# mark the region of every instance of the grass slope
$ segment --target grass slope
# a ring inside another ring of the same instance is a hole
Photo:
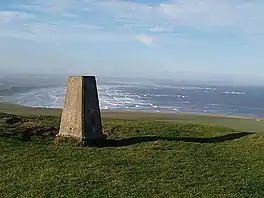
[[[0,160],[0,197],[125,197],[264,197],[264,134],[260,133],[256,134],[240,133],[226,127],[179,124],[170,122],[110,120],[104,119],[104,131],[113,144],[102,148],[76,147],[69,145],[58,147],[53,144],[53,137],[58,131],[60,117],[45,117],[41,116],[27,117],[4,114],[0,114],[0,147],[1,151]]]
[[[243,117],[232,117],[217,115],[205,115],[182,113],[156,113],[148,112],[126,111],[102,111],[102,119],[112,119],[133,120],[137,120],[166,121],[180,123],[191,124],[214,125],[219,125],[235,129],[241,131],[264,132],[264,119],[258,119]],[[24,115],[31,115],[54,116],[60,116],[61,112],[61,109],[35,108],[27,107],[23,106],[10,104],[6,103],[0,103],[0,112],[13,114]]]

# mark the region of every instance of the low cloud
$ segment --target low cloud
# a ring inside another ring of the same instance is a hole
[[[154,37],[149,35],[143,34],[139,34],[141,35],[137,35],[136,38],[137,40],[146,45],[152,47],[154,44]]]
[[[171,30],[171,29],[160,27],[162,26],[155,26],[148,29],[148,31],[155,33],[159,33],[170,32]]]

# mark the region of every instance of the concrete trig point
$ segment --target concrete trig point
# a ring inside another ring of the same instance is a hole
[[[100,110],[99,105],[98,94],[96,84],[96,80],[94,76],[71,76],[69,77],[64,106],[62,113],[61,122],[58,137],[72,137],[77,139],[84,143],[89,144],[98,143],[107,137],[102,132],[102,127]]]

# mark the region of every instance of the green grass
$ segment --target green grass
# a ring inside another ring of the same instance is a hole
[[[34,108],[18,105],[7,103],[0,103],[0,113],[6,113],[22,115],[34,115],[51,116],[60,116],[61,112],[61,110],[60,109],[42,108]]]
[[[53,140],[54,135],[58,133],[60,117],[56,116],[45,117],[41,116],[24,117],[0,113],[0,147],[1,151],[0,160],[0,197],[100,197],[229,197],[264,197],[264,133],[238,135],[239,131],[219,126],[188,124],[182,124],[171,122],[149,120],[143,121],[131,121],[108,119],[103,119],[104,133],[116,144],[100,148],[76,147],[71,145],[59,146],[54,145]]]
[[[258,119],[243,117],[233,117],[218,115],[207,115],[184,113],[154,113],[148,112],[126,111],[102,111],[102,119],[111,119],[134,120],[139,120],[160,121],[164,121],[180,123],[191,124],[214,125],[219,125],[235,129],[241,131],[264,132],[264,119]],[[60,116],[61,112],[61,109],[35,108],[33,108],[16,105],[4,103],[0,103],[0,112],[22,115],[31,115],[54,116]]]

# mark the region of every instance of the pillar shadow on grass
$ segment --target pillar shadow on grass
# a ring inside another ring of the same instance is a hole
[[[238,133],[232,133],[225,135],[221,136],[204,138],[194,137],[169,137],[153,136],[149,136],[135,137],[120,139],[107,139],[100,141],[93,141],[93,140],[88,143],[87,142],[87,146],[102,147],[121,147],[126,146],[133,145],[146,142],[167,141],[177,142],[181,141],[182,142],[203,143],[217,143],[234,140],[237,139],[253,134],[255,134],[251,132],[242,132]],[[35,136],[43,139],[48,137],[51,138],[55,138],[55,134],[40,134],[42,135],[36,134],[22,133],[21,135],[17,136],[19,134],[15,133],[9,133],[7,134],[0,134],[0,137],[6,137],[12,138],[10,137],[15,137],[25,142],[29,141]]]
[[[152,136],[134,137],[122,139],[115,140],[113,139],[107,139],[103,141],[99,142],[91,142],[88,144],[89,146],[108,147],[121,147],[126,146],[133,145],[145,142],[168,141],[173,141],[177,142],[180,141],[184,142],[201,143],[217,143],[238,139],[252,134],[254,133],[248,132],[243,132],[239,133],[233,133],[221,136],[215,137],[202,138],[196,137],[168,137]]]

